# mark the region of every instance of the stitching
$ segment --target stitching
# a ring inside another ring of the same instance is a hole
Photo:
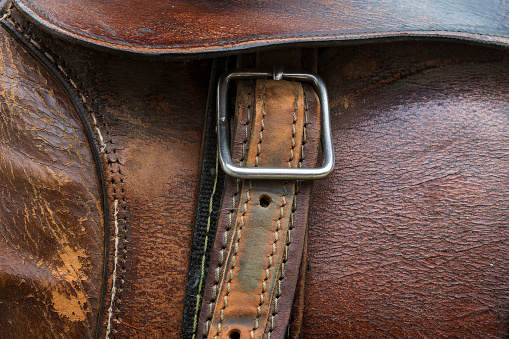
[[[47,50],[52,50],[40,40],[40,44],[27,34],[17,21],[9,20],[18,31],[21,34],[31,43],[47,58],[48,58],[62,74],[73,89],[85,108],[87,109],[92,119],[93,125],[99,139],[100,150],[108,159],[108,163],[110,171],[110,176],[114,174],[113,165],[115,163],[121,165],[117,158],[115,161],[111,161],[109,157],[111,153],[116,153],[115,149],[111,149],[114,144],[111,136],[109,127],[104,120],[104,116],[100,115],[103,120],[102,125],[109,137],[108,143],[112,146],[107,148],[96,117],[90,103],[75,82],[71,78],[66,71]],[[125,281],[124,273],[126,272],[125,266],[121,267],[120,283],[118,291],[114,283],[112,283],[110,306],[108,310],[108,316],[107,329],[105,337],[107,339],[111,331],[117,332],[115,328],[111,326],[114,311],[118,312],[118,307],[114,310],[112,308],[116,296],[119,303],[121,302],[122,285]],[[118,181],[121,183],[121,200],[124,217],[120,219],[124,221],[123,236],[124,243],[127,243],[127,225],[125,193],[123,186],[124,184],[123,176],[119,169],[120,180],[111,179],[114,196],[118,193],[117,185]],[[118,226],[118,199],[114,199],[115,247],[115,264],[113,272],[112,282],[116,283],[117,273],[119,243]],[[124,265],[127,261],[127,248],[124,244],[124,253],[121,261]],[[121,322],[121,318],[117,317],[117,322]],[[40,46],[44,44],[44,49]],[[58,54],[56,58],[60,59]]]
[[[378,37],[383,37],[424,36],[428,35],[460,37],[469,40],[478,40],[471,37],[478,36],[484,41],[493,43],[494,37],[505,40],[509,37],[505,35],[477,32],[469,32],[465,30],[460,30],[454,31],[433,29],[429,30],[403,31],[397,31],[369,30],[365,29],[349,33],[336,30],[326,33],[316,33],[306,34],[298,33],[283,35],[267,36],[253,39],[247,38],[242,38],[235,41],[217,41],[214,45],[227,47],[233,45],[250,46],[263,44],[263,42],[271,39],[275,42],[290,42],[287,40],[294,39],[301,42],[310,42],[310,39],[318,39],[323,41],[338,40],[371,39]],[[88,41],[97,39],[92,36],[74,29],[66,28],[51,18],[43,11],[31,1],[27,0],[30,5],[37,9],[38,13],[51,23],[56,26],[61,33],[68,37],[74,34],[83,36],[70,39],[80,41]],[[203,52],[203,44],[197,43],[182,43],[163,48],[158,54],[171,52],[176,53],[180,52],[175,48],[196,48]],[[110,43],[102,41],[101,47],[120,46],[125,47],[126,43]],[[153,48],[139,45],[136,47],[147,50],[151,50]],[[25,6],[20,4],[26,13],[31,13]],[[233,47],[232,50],[241,49],[243,47]],[[504,45],[508,44],[502,42]]]
[[[304,115],[303,132],[303,136],[301,148],[301,153],[298,166],[302,168],[302,164],[305,159],[304,147],[307,143],[308,142],[307,137],[307,127],[309,123],[309,111],[308,98],[307,98],[305,90],[303,91],[304,103]]]
[[[113,313],[113,304],[116,292],[116,285],[115,287],[117,271],[118,257],[118,230],[119,232],[118,225],[118,201],[116,198],[114,201],[114,215],[115,237],[115,244],[114,263],[114,267],[112,285],[110,304],[108,311],[108,320],[106,334],[107,339],[109,335],[111,330],[111,320]]]
[[[235,180],[236,189],[231,198],[232,200],[232,206],[228,214],[228,221],[227,226],[223,234],[223,241],[221,249],[219,250],[220,258],[215,269],[215,280],[212,289],[212,299],[209,305],[208,316],[205,326],[204,337],[208,336],[213,315],[214,308],[217,298],[221,267],[224,265],[224,254],[226,249],[228,238],[228,234],[233,224],[233,216],[236,212],[236,198],[240,192],[240,178]],[[242,156],[239,162],[240,165],[245,159],[245,151],[248,140],[249,130],[248,126],[251,124],[252,119],[253,101],[253,97],[252,93],[253,89],[253,84],[251,83],[248,97],[247,118],[244,133],[242,148]]]
[[[267,339],[271,339],[271,335],[274,330],[274,320],[278,313],[278,302],[282,292],[281,286],[285,277],[286,263],[288,260],[288,254],[289,248],[292,242],[291,234],[295,226],[294,219],[294,214],[297,210],[297,196],[300,191],[299,181],[295,182],[296,187],[295,194],[292,203],[292,210],[290,215],[289,228],[287,234],[287,240],[285,246],[280,275],[277,282],[277,291],[274,300],[274,304],[273,311],[270,317],[270,325],[267,335]],[[304,102],[304,113],[303,138],[301,148],[301,154],[298,166],[302,168],[302,163],[304,159],[304,147],[307,142],[307,135],[308,115],[309,109],[307,97],[304,90],[303,92]]]
[[[246,199],[243,204],[243,211],[240,218],[240,224],[237,230],[237,237],[236,242],[234,246],[234,253],[232,257],[231,263],[231,267],[228,274],[227,291],[224,297],[223,302],[223,306],[220,312],[220,320],[218,324],[218,331],[214,338],[217,338],[219,333],[221,333],[221,326],[224,319],[224,309],[228,306],[227,299],[230,292],[230,288],[233,277],[233,270],[236,265],[236,255],[239,250],[239,242],[241,238],[241,231],[244,225],[244,216],[246,215],[248,208],[248,204],[250,200],[250,193],[252,189],[252,183],[253,182],[249,181],[249,188],[246,194]]]
[[[292,242],[291,237],[292,231],[294,228],[294,214],[297,209],[296,198],[299,190],[296,190],[292,204],[292,210],[290,216],[289,228],[287,232],[287,239],[284,250],[283,259],[281,265],[281,269],[277,283],[277,291],[273,303],[274,304],[273,311],[270,317],[270,325],[269,330],[267,334],[267,339],[271,339],[271,334],[274,330],[274,320],[278,313],[278,302],[282,292],[281,286],[283,281],[285,277],[286,263],[288,260],[288,253],[289,247]]]
[[[236,184],[236,189],[232,196],[232,207],[228,214],[228,221],[227,226],[223,234],[223,243],[221,248],[219,251],[220,257],[217,265],[215,269],[215,277],[214,284],[212,288],[212,299],[209,305],[208,315],[207,320],[205,326],[204,337],[208,336],[213,315],[214,307],[217,301],[218,287],[220,280],[220,274],[221,268],[224,263],[224,253],[226,249],[228,238],[228,234],[231,229],[233,222],[233,215],[235,212],[236,198],[240,191],[240,180],[235,180]]]
[[[1,18],[0,16],[0,21],[2,21],[10,17],[12,13],[14,6],[12,2],[11,2],[7,8],[7,9],[3,16]]]
[[[254,339],[254,332],[259,326],[259,319],[261,316],[261,307],[264,302],[263,294],[264,295],[266,291],[266,283],[269,278],[270,273],[269,269],[273,266],[273,258],[276,253],[276,246],[279,240],[279,232],[281,228],[281,221],[284,217],[284,208],[287,204],[286,197],[286,187],[287,183],[285,183],[283,187],[282,203],[280,206],[280,213],[279,217],[276,221],[276,228],[274,232],[274,240],[271,247],[271,252],[268,258],[268,264],[265,270],[265,277],[262,283],[262,289],[260,295],[260,301],[257,307],[257,316],[255,319],[253,328],[250,333],[250,338]]]
[[[298,106],[298,91],[295,83],[292,83],[295,90],[294,101],[293,121],[292,122],[292,133],[291,142],[290,157],[288,161],[288,167],[291,167],[291,161],[294,160],[295,137],[296,133],[297,112]]]
[[[207,222],[206,234],[202,257],[200,279],[198,288],[198,292],[196,298],[195,312],[193,326],[193,339],[196,337],[196,330],[198,322],[198,314],[203,284],[203,279],[205,275],[205,266],[206,254],[208,243],[208,234],[210,230],[210,226],[211,218],[213,211],[213,205],[214,197],[216,192],[218,176],[218,154],[216,151],[215,171],[215,175],[213,189],[209,199],[209,210]]]
[[[252,118],[253,102],[252,89],[253,91],[253,86],[251,83],[250,87],[251,87],[248,93],[247,119],[245,126],[244,137],[241,148],[242,154],[241,158],[240,163],[244,162],[246,157],[245,153],[247,148],[247,142],[249,141],[248,137],[249,135],[249,131]]]
[[[266,87],[265,82],[263,82],[262,93],[262,109],[261,128],[259,134],[259,141],[257,145],[257,153],[255,157],[255,167],[258,167],[259,163],[259,156],[261,152],[261,144],[263,140],[264,123],[264,119],[266,115]]]
[[[39,50],[43,53],[45,57],[49,59],[65,77],[77,93],[79,97],[82,101],[85,107],[88,109],[93,121],[94,126],[100,140],[101,152],[104,152],[106,146],[104,142],[104,139],[100,130],[98,127],[96,118],[86,98],[80,90],[76,84],[70,77],[63,67],[55,61],[54,57],[43,49],[40,44],[27,34],[24,31],[17,21],[13,22],[14,21],[9,20],[14,26],[18,31],[22,35]],[[12,2],[6,13],[0,20],[1,21],[5,19],[12,14]]]
[[[259,319],[261,316],[261,307],[264,301],[263,296],[266,291],[266,282],[269,278],[269,270],[273,265],[273,257],[276,252],[276,245],[279,240],[279,232],[281,228],[281,220],[284,216],[284,208],[287,204],[286,199],[286,187],[287,183],[285,183],[283,187],[283,193],[282,198],[283,202],[280,208],[280,215],[276,223],[276,229],[274,233],[274,240],[267,267],[265,271],[265,277],[262,283],[262,291],[260,295],[260,302],[257,308],[257,316],[255,319],[253,328],[250,334],[250,338],[254,339],[254,332],[259,326]],[[288,239],[285,245],[281,271],[281,275],[277,282],[278,287],[274,301],[274,310],[270,318],[271,322],[268,338],[270,339],[271,333],[274,327],[274,320],[275,316],[278,312],[278,300],[281,293],[281,284],[284,277],[285,263],[287,260],[289,241],[291,244],[291,228],[293,228],[293,213],[296,208],[295,199],[295,194],[292,203],[292,211],[290,217],[288,235]],[[292,125],[292,133],[290,153],[290,157],[288,161],[288,166],[291,167],[291,162],[294,158],[296,128],[299,92],[297,85],[292,83],[295,91],[294,94],[294,105]]]

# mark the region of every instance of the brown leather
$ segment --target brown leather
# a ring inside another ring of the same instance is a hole
[[[288,337],[293,339],[297,339],[302,336],[303,326],[303,321],[305,309],[305,291],[306,281],[305,279],[307,271],[308,261],[308,252],[307,250],[308,246],[308,242],[307,231],[303,242],[304,243],[301,262],[298,273],[297,284],[295,290],[294,298],[290,316],[290,322],[288,326]]]
[[[133,60],[95,51],[61,41],[36,31],[27,22],[15,21],[18,30],[31,38],[54,62],[56,68],[63,70],[69,84],[75,91],[89,114],[89,119],[100,143],[107,180],[111,212],[110,219],[112,225],[108,243],[110,255],[104,312],[100,317],[102,323],[100,337],[119,338],[175,338],[179,337],[189,256],[196,206],[202,133],[211,61],[175,62]],[[100,262],[94,266],[101,268]],[[72,338],[72,333],[65,337]]]
[[[328,83],[338,164],[333,176],[315,184],[309,239],[309,270],[307,275],[303,335],[307,337],[507,337],[508,310],[507,185],[507,54],[487,48],[449,43],[422,44],[411,42],[321,49],[319,71]],[[90,112],[95,112],[96,122],[90,117],[95,131],[101,132],[111,205],[125,196],[125,207],[113,209],[109,219],[118,221],[119,244],[115,245],[115,227],[110,235],[110,255],[119,254],[110,337],[178,337],[197,188],[199,150],[210,61],[166,62],[134,60],[92,51],[37,33],[28,25],[19,25],[19,32],[35,37],[35,42],[60,66]],[[30,290],[24,275],[17,275],[1,289],[0,330],[20,325],[29,337],[49,335],[63,324],[58,316],[52,319],[52,306],[47,298],[25,298],[41,308],[24,308],[13,314],[17,301],[5,302],[3,297],[15,298]],[[52,77],[39,68],[36,75],[41,73],[57,99],[59,90]],[[110,279],[103,323],[106,332],[112,288]],[[34,322],[27,317],[45,312],[51,318]],[[183,172],[165,171],[165,167],[178,163]],[[83,337],[71,328],[65,334],[65,338]],[[159,164],[169,179],[163,180],[154,166]],[[157,151],[158,141],[170,139]],[[22,90],[28,77],[17,82]],[[19,70],[31,70],[26,61]],[[146,185],[131,183],[140,178]],[[30,59],[17,45],[16,51]],[[234,184],[226,194],[234,195]],[[166,190],[156,186],[163,181]],[[66,106],[65,95],[59,103]],[[21,315],[9,322],[11,315]]]
[[[281,337],[286,329],[293,299],[303,247],[307,216],[307,205],[303,205],[308,199],[310,184],[305,185],[304,189],[295,181],[229,180],[223,200],[222,212],[211,259],[197,337],[227,337],[236,331],[242,337]],[[315,165],[319,146],[319,108],[316,95],[307,89],[305,93],[300,84],[284,81],[258,80],[255,86],[244,83],[239,84],[238,94],[237,127],[234,139],[234,161],[250,167],[294,167],[302,165],[302,160],[307,159],[304,166]],[[305,144],[305,152],[300,149]]]
[[[339,40],[353,40],[383,38],[454,38],[509,46],[509,27],[507,23],[508,5],[506,1],[471,0],[466,4],[462,2],[438,0],[424,2],[420,0],[319,0],[315,1],[293,0],[254,1],[250,0],[227,1],[179,0],[112,0],[99,2],[84,0],[15,0],[16,5],[32,20],[44,29],[74,41],[100,47],[116,49],[131,53],[158,54],[197,53],[238,49],[280,44],[311,42],[324,44]]]
[[[507,53],[461,45],[423,44],[394,44],[330,50],[322,54],[320,71],[329,89],[336,160],[336,168],[330,176],[314,183],[309,229],[309,269],[307,279],[304,321],[304,338],[507,338],[509,334],[509,248],[508,189],[509,71]]]
[[[47,70],[1,27],[0,30],[0,316],[0,338],[93,338],[101,296],[104,253],[104,214],[100,183],[88,141],[78,114],[66,92]]]
[[[105,147],[112,184],[111,193],[118,205],[119,244],[115,245],[115,238],[112,232],[110,253],[114,254],[117,248],[119,257],[117,269],[116,290],[112,304],[113,287],[108,286],[106,305],[113,305],[111,318],[107,309],[103,317],[103,332],[110,326],[109,338],[179,338],[189,257],[195,215],[199,178],[201,143],[210,61],[165,63],[139,61],[110,57],[103,54],[82,55],[92,68],[87,71],[92,82],[82,84],[82,88],[88,88],[90,97],[97,98],[96,109],[104,115],[98,119],[101,131],[106,138]]]

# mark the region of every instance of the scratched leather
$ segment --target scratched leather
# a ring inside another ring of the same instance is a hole
[[[507,164],[503,162],[506,156],[507,132],[507,62],[501,62],[502,52],[490,49],[452,44],[394,43],[321,50],[320,73],[325,77],[330,91],[338,162],[336,171],[330,178],[316,182],[310,230],[310,269],[307,279],[303,332],[308,337],[376,336],[381,337],[505,337],[507,326],[507,234],[503,230],[507,225]],[[111,202],[118,199],[119,251],[117,292],[112,309],[112,337],[178,337],[195,207],[203,111],[210,67],[209,61],[165,62],[136,60],[62,45],[61,41],[50,38],[52,54],[65,58],[69,72],[95,101],[92,106],[98,113],[99,128],[104,135]],[[110,306],[112,265],[105,303]],[[110,255],[115,252],[113,229],[110,238]],[[108,315],[107,306],[101,322],[105,331]],[[391,194],[391,183],[399,184],[402,189]]]
[[[113,223],[117,222],[119,242],[116,247],[114,229],[111,234],[110,261],[115,262],[114,254],[117,249],[116,292],[111,305],[113,266],[110,270],[110,283],[107,290],[106,304],[112,306],[110,338],[178,338],[180,334],[186,283],[199,184],[201,142],[204,122],[210,69],[210,61],[168,63],[164,62],[133,60],[105,54],[84,54],[79,56],[85,58],[90,64],[88,82],[82,86],[88,88],[90,97],[98,98],[95,104],[102,116],[99,120],[104,123],[105,153],[108,160],[108,174],[111,179],[110,190],[113,202],[118,203],[118,214]],[[103,316],[103,336],[107,328],[110,313],[108,309]]]
[[[99,52],[60,40],[37,30],[14,14],[14,23],[18,30],[29,34],[43,50],[55,59],[55,63],[63,68],[86,100],[85,108],[94,113],[96,123],[90,118],[100,144],[103,157],[110,207],[109,262],[104,311],[101,317],[101,337],[118,338],[179,338],[180,331],[199,184],[201,142],[205,117],[211,60],[170,62],[124,58],[117,55]]]
[[[64,91],[51,75],[2,28],[0,28],[0,338],[90,338],[94,334],[101,290],[104,246],[103,211],[100,186],[90,148],[77,112]]]
[[[252,1],[248,0],[228,1],[179,0],[163,1],[118,0],[95,2],[84,0],[15,0],[15,4],[32,20],[43,28],[75,41],[135,53],[158,54],[163,53],[198,53],[210,51],[221,51],[276,44],[310,42],[325,44],[335,40],[350,40],[379,38],[438,37],[470,40],[509,46],[509,28],[507,17],[508,1],[486,0],[452,1],[448,0],[320,0],[316,1],[298,0]]]
[[[330,94],[336,163],[335,171],[327,178],[314,183],[309,229],[309,255],[303,333],[308,338],[506,338],[509,334],[509,235],[508,231],[509,177],[509,71],[507,54],[501,51],[454,45],[430,44],[393,44],[324,51],[318,71],[324,75]]]

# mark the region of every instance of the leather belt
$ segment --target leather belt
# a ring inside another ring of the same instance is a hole
[[[237,179],[229,177],[226,184],[216,236],[212,251],[198,329],[197,338],[241,338],[282,337],[287,330],[295,292],[303,250],[305,246],[307,213],[311,182],[286,179],[273,180],[261,179]],[[312,86],[298,82],[260,79],[239,82],[232,139],[232,164],[238,168],[315,168],[318,161],[321,129],[320,101]],[[327,160],[322,168],[327,166]]]

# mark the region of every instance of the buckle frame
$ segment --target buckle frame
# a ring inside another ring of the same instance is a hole
[[[318,75],[305,72],[282,72],[282,70],[266,71],[244,70],[240,69],[223,73],[219,79],[217,90],[217,137],[220,163],[225,173],[233,177],[244,179],[272,179],[311,180],[323,178],[331,172],[335,163],[331,129],[328,97],[326,88],[324,83]],[[275,79],[296,80],[311,83],[314,87],[320,100],[321,122],[321,141],[323,153],[323,162],[321,167],[313,168],[283,168],[261,167],[243,167],[234,165],[232,161],[229,144],[229,132],[227,114],[227,105],[228,85],[230,81],[234,80],[268,78],[272,77]]]

